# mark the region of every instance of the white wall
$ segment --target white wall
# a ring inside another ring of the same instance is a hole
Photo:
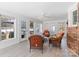
[[[76,10],[77,10],[77,3],[76,3],[71,6],[70,7],[68,10],[68,27],[71,27],[76,26],[78,25],[73,25],[73,11]]]
[[[43,30],[46,29],[52,30],[51,29],[52,25],[58,25],[62,22],[64,22],[66,25],[67,19],[64,20],[57,20],[45,21],[43,23]],[[64,25],[64,24],[63,23],[63,25]]]
[[[27,26],[28,24],[28,31],[29,29],[28,33],[29,32],[28,35],[29,36],[30,36],[30,32],[29,31],[31,30],[29,30],[30,28],[30,21],[32,21],[34,26],[33,30],[34,28],[34,34],[41,34],[43,29],[41,27],[41,31],[40,28],[40,23],[42,26],[43,22],[43,21],[38,20],[40,19],[34,18],[30,18],[28,21]],[[39,31],[36,30],[39,28]]]
[[[35,21],[34,24],[34,33],[39,35],[43,34],[42,33],[43,28],[41,27],[43,24],[43,22],[38,20],[39,21]]]
[[[63,24],[65,27],[65,33],[66,35],[66,30],[67,26],[66,21],[67,23],[67,19],[62,19],[64,20],[57,20],[45,21],[43,23],[43,32],[46,28],[47,29],[49,30],[51,35],[58,33],[60,30],[59,31],[60,25],[60,23],[64,22],[64,24]],[[55,25],[56,27],[56,31],[54,33],[52,30],[52,26]],[[64,36],[66,36],[65,34]]]
[[[0,49],[3,48],[7,47],[20,42],[20,41],[24,41],[22,40],[21,39],[21,29],[20,25],[21,25],[20,21],[23,20],[29,20],[24,16],[19,14],[6,11],[2,10],[0,10],[0,14],[10,16],[15,18],[16,19],[14,27],[15,27],[15,38],[13,39],[4,40],[0,41]],[[27,34],[28,32],[28,27],[27,28]],[[28,23],[28,21],[26,22]],[[26,25],[28,26],[28,24]],[[26,37],[26,39],[27,39],[27,38]]]

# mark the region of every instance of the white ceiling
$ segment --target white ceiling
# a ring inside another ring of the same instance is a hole
[[[13,2],[15,3],[11,2],[2,2],[4,3],[0,2],[0,9],[8,10],[8,11],[20,14],[31,17],[35,17],[33,18],[37,17],[35,18],[42,16],[44,14],[47,16],[49,16],[55,19],[66,19],[67,17],[67,12],[69,7],[75,3],[73,2]]]

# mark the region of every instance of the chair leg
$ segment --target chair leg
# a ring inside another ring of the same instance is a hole
[[[43,44],[41,48],[42,50],[42,55],[43,53]]]
[[[49,46],[50,48],[50,44],[51,44],[49,39]]]
[[[30,51],[31,53],[31,48]]]
[[[61,48],[61,44],[59,44],[61,43],[57,44],[57,46]]]
[[[42,48],[42,55],[43,53],[43,46]]]
[[[30,48],[30,53],[31,51],[31,46]]]
[[[49,42],[49,46],[50,48],[50,44]]]

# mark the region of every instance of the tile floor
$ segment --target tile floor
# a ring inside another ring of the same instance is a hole
[[[29,49],[29,44],[28,40],[26,40],[24,41],[9,47],[2,49],[0,49],[0,57],[75,57],[75,55],[68,50],[66,43],[66,39],[63,38],[61,46],[61,48],[50,46],[49,48],[48,43],[47,41],[44,45],[43,55],[41,52],[41,50],[36,49],[32,49],[32,51],[30,54]]]

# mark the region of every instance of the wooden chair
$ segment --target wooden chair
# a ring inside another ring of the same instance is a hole
[[[42,40],[44,40],[42,36],[38,35],[33,35],[29,37],[30,47],[30,51],[31,53],[31,49],[41,49],[43,54],[43,45],[44,41]]]

